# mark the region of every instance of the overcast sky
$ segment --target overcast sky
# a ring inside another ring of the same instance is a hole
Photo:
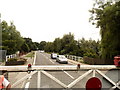
[[[88,10],[90,10],[91,9],[93,4],[93,0],[0,0],[0,6],[1,20],[4,20],[8,22],[13,21],[17,29],[21,34],[24,37],[31,37],[34,42],[47,41],[52,41],[56,38],[59,37],[61,38],[64,34],[68,34],[70,32],[74,34],[76,40],[80,39],[83,37],[86,39],[92,38],[92,39],[96,40],[100,39],[99,31],[100,30],[94,27],[89,21],[90,14]]]

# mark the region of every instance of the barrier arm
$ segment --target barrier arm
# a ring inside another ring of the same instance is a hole
[[[66,70],[77,70],[77,65],[64,65],[66,66],[60,65],[35,65],[34,67],[34,64],[31,68],[31,70],[63,70],[61,69]],[[120,69],[120,67],[117,67],[113,65],[82,65],[81,64],[80,69],[98,69],[103,70],[116,69]],[[28,66],[0,66],[0,71],[6,70],[6,71],[10,72],[14,71],[12,72],[18,72],[18,71],[22,72],[23,71],[27,71],[28,70]]]

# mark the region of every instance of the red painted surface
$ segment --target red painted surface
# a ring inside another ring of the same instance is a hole
[[[86,90],[101,90],[102,86],[102,84],[99,78],[95,77],[93,77],[89,79],[86,84]]]
[[[114,65],[116,66],[120,66],[120,56],[115,56],[114,59]]]
[[[79,67],[77,68],[80,68],[80,64],[76,65]]]
[[[28,64],[28,68],[31,68],[31,64]]]

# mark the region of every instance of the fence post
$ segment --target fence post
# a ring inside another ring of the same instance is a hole
[[[76,58],[76,56],[74,56],[75,61],[77,61]]]
[[[73,56],[71,58],[73,61]]]
[[[8,57],[6,55],[6,63],[8,61]]]

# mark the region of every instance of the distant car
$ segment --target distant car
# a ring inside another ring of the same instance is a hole
[[[63,55],[58,55],[56,59],[56,62],[68,64],[68,59]]]
[[[45,52],[43,51],[45,50],[40,50],[41,53]]]
[[[52,53],[51,56],[52,59],[56,59],[57,58],[57,54],[56,53]]]

